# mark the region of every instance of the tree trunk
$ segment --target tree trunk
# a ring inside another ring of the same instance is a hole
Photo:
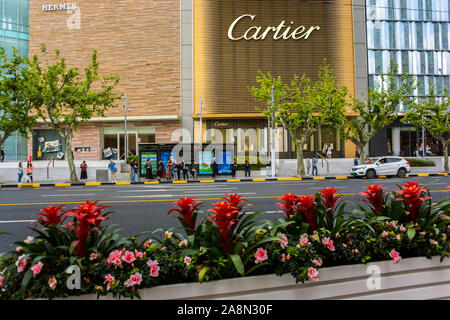
[[[76,172],[72,150],[72,138],[69,134],[69,136],[67,136],[65,140],[66,144],[66,156],[68,163],[70,175],[70,181],[71,183],[75,183],[79,182]]]
[[[297,163],[297,177],[301,178],[305,176],[305,171],[303,153],[303,149],[304,143],[302,138],[299,142],[297,139],[296,143],[296,147]]]
[[[444,152],[444,165],[445,173],[449,173],[448,155],[448,140],[446,139],[442,139],[441,142],[443,146]]]
[[[365,152],[365,144],[360,144],[357,146],[358,150],[358,151],[360,155],[360,164],[364,164],[365,162],[366,155]]]

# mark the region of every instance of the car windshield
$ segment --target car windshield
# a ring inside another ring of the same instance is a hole
[[[366,164],[374,164],[380,159],[378,158],[369,158],[368,160],[367,158]]]

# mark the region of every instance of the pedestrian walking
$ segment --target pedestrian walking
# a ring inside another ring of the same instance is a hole
[[[31,161],[30,160],[27,164],[27,170],[26,168],[27,178],[27,183],[29,183],[29,182],[33,183],[33,175],[34,167]]]
[[[237,167],[237,161],[238,160],[234,159],[232,165],[231,163],[232,177],[236,177]]]
[[[158,182],[159,180],[164,178],[164,165],[162,161],[163,160],[159,160],[157,166],[157,176]]]
[[[270,172],[272,164],[270,159],[269,159],[266,165],[266,176],[270,177],[268,176],[270,176]]]
[[[212,170],[212,177],[215,178],[217,173],[217,164],[216,157],[214,156],[210,164],[210,166]]]
[[[4,146],[2,145],[0,149],[0,158],[1,162],[4,162],[5,155]]]
[[[251,175],[250,167],[249,162],[250,161],[246,160],[244,166],[245,177],[247,177],[247,173],[249,178]]]
[[[132,158],[131,158],[129,163],[130,177],[130,182],[135,182],[135,177],[137,168],[137,164],[134,157]]]
[[[332,150],[331,146],[328,146],[327,151],[327,158],[330,159],[332,158]]]
[[[181,166],[183,173],[183,179],[185,180],[189,180],[188,168],[184,160],[182,160],[181,165]]]
[[[172,156],[169,158],[170,162],[170,167],[171,173],[171,177],[174,177],[175,176],[174,163],[173,156]]]
[[[145,165],[146,175],[146,179],[148,180],[152,180],[153,178],[152,165],[150,159],[148,159]]]
[[[312,158],[312,176],[318,176],[318,169],[317,165],[318,161],[317,155],[316,154],[314,158]]]
[[[23,165],[21,161],[18,166],[18,184],[21,184],[23,175],[24,173]]]
[[[356,153],[355,155],[354,162],[354,166],[358,166],[359,164],[358,157]]]
[[[193,163],[191,163],[190,168],[190,173],[193,179],[196,180],[197,174],[196,165]]]
[[[173,167],[170,159],[168,159],[166,165],[166,179],[169,180],[167,181],[172,180],[172,173]]]
[[[182,168],[181,162],[177,162],[176,161],[175,168],[177,175],[177,180],[181,180],[181,176]]]
[[[311,165],[311,159],[309,157],[306,159],[306,163],[307,175],[311,174],[310,173]]]
[[[80,166],[81,170],[81,174],[80,179],[82,180],[86,180],[88,179],[87,172],[87,166],[88,168],[86,161],[85,162],[84,160]]]
[[[117,168],[115,167],[115,163],[111,157],[109,160],[110,161],[108,165],[108,168],[111,173],[111,176],[112,182],[116,183],[114,182],[116,182],[116,178]]]

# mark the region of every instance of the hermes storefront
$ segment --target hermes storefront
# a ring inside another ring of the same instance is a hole
[[[200,131],[203,133],[203,142],[218,142],[235,143],[237,153],[257,152],[264,155],[269,147],[270,135],[267,118],[261,113],[261,107],[249,93],[248,88],[255,85],[259,69],[265,73],[269,72],[288,82],[296,75],[306,74],[315,79],[322,61],[326,58],[336,73],[339,81],[347,86],[351,95],[355,95],[354,50],[352,0],[332,1],[268,0],[257,1],[251,0],[219,0],[215,1],[193,0],[193,61],[194,125],[195,141],[200,142]],[[303,147],[306,152],[321,151],[324,144],[333,145],[334,156],[353,156],[355,150],[351,143],[340,141],[337,133],[324,128]],[[276,128],[275,146],[281,158],[294,157],[295,145],[284,128]],[[200,101],[203,103],[202,118],[202,130],[200,130]]]

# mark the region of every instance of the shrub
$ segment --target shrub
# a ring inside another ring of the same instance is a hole
[[[431,160],[416,158],[406,158],[406,160],[410,163],[410,167],[431,167],[436,166],[435,162]]]

